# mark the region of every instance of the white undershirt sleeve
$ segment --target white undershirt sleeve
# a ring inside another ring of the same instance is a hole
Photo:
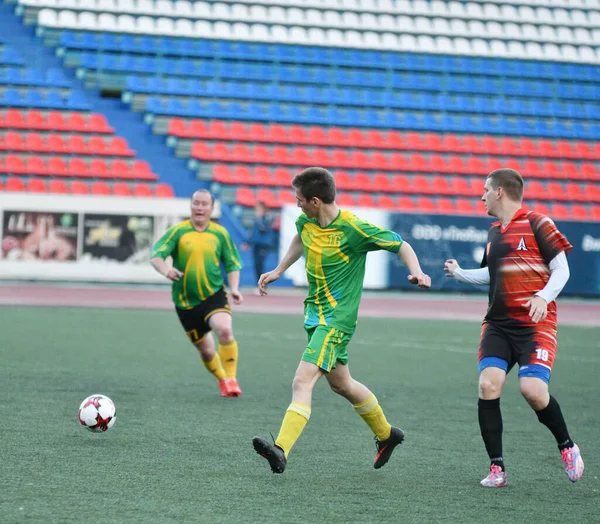
[[[565,252],[563,251],[550,261],[549,266],[551,274],[549,279],[544,288],[535,294],[536,295],[542,297],[548,304],[555,300],[566,284],[570,276],[570,272]]]
[[[487,285],[490,283],[490,279],[488,267],[483,268],[467,270],[459,268],[455,270],[453,274],[456,281],[466,283],[477,285]]]

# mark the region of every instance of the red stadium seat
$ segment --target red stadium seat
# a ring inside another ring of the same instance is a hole
[[[422,175],[418,175],[413,177],[413,187],[415,192],[419,194],[431,194],[435,192],[431,186],[428,177]]]
[[[107,196],[111,194],[110,188],[106,182],[100,181],[94,181],[91,185],[91,193],[94,195],[103,196]]]
[[[342,167],[353,167],[357,169],[385,169],[387,165],[387,159],[382,153],[374,154],[369,157],[366,152],[359,150],[355,150],[350,153],[348,163]],[[344,150],[333,150],[336,151],[341,151],[345,153]],[[336,163],[334,157],[334,166]]]
[[[592,163],[585,162],[580,164],[580,171],[583,177],[588,180],[600,180],[600,170],[597,171]]]
[[[83,155],[88,154],[89,149],[85,139],[80,135],[70,135],[67,139],[67,146],[69,154],[78,154]]]
[[[454,155],[448,156],[447,165],[447,172],[453,174],[460,174],[467,173],[468,169],[462,157]]]
[[[231,155],[234,161],[244,163],[258,162],[263,163],[269,159],[269,151],[263,146],[258,145],[253,147],[252,150],[247,144],[241,143],[235,143],[231,151]]]
[[[43,152],[48,151],[47,145],[42,135],[36,132],[30,132],[25,137],[25,150],[33,152]]]
[[[205,139],[210,138],[209,130],[205,122],[201,120],[192,120],[189,124],[187,131],[187,137],[197,139]]]
[[[464,152],[463,143],[457,135],[447,134],[442,138],[441,151],[453,153],[459,153]]]
[[[131,168],[129,171],[129,177],[144,180],[157,180],[158,178],[156,174],[152,172],[150,165],[147,161],[141,160],[135,160],[131,166]]]
[[[359,194],[357,200],[357,205],[360,207],[365,207],[372,208],[377,207],[375,201],[375,200],[372,195],[368,194]]]
[[[21,192],[25,191],[25,184],[22,178],[11,176],[6,180],[5,187],[6,192]]]
[[[452,215],[455,211],[455,205],[453,200],[449,198],[438,198],[436,202],[437,212],[439,213]]]
[[[359,172],[354,175],[353,180],[353,186],[355,190],[362,191],[375,191],[376,189],[374,185],[373,181],[370,176],[365,173]]]
[[[360,147],[356,144],[352,144],[348,138],[345,131],[343,129],[336,127],[331,127],[327,132],[327,145],[335,147]]]
[[[246,187],[239,187],[236,192],[236,196],[235,203],[242,206],[249,207],[253,207],[256,202],[256,198],[254,192],[250,188]]]
[[[403,211],[415,211],[416,209],[415,204],[412,198],[407,196],[402,196],[398,198],[397,205],[398,210]]]
[[[124,182],[117,182],[112,186],[112,191],[113,195],[118,196],[125,196],[127,197],[132,196],[132,192],[130,187],[129,186],[129,185]]]
[[[124,138],[120,137],[112,137],[108,142],[107,153],[113,156],[126,156],[131,157],[135,156],[135,151],[131,150],[128,143]],[[91,139],[90,144],[91,146]]]
[[[551,178],[553,179],[560,178],[562,174],[562,171],[560,171],[557,163],[551,160],[547,160],[542,163],[541,168],[545,178]]]
[[[82,181],[78,180],[73,180],[70,186],[70,193],[73,194],[85,195],[89,194],[89,189],[88,184]]]
[[[47,175],[51,174],[51,173],[43,158],[36,155],[30,155],[25,162],[25,168],[27,172],[31,174],[42,175]]]
[[[445,158],[438,154],[434,154],[429,157],[429,170],[435,173],[442,173],[449,172],[447,164]]]
[[[327,134],[323,128],[316,126],[310,126],[307,131],[307,137],[310,144],[315,145],[328,145],[328,138]]]
[[[565,204],[559,203],[554,203],[552,206],[551,216],[555,219],[566,219],[571,218],[571,213],[569,209]]]
[[[336,171],[335,175],[336,187],[337,189],[348,190],[354,188],[352,179],[348,172],[340,170],[341,171]]]
[[[596,221],[600,221],[600,205],[593,205],[591,208],[591,214],[592,220]]]
[[[311,155],[308,150],[302,147],[296,147],[292,148],[292,152],[290,160],[292,164],[303,166],[307,166],[312,165]]]
[[[484,164],[484,160],[482,158],[471,156],[467,161],[465,167],[465,173],[476,175],[486,175],[492,170]]]
[[[547,216],[551,214],[549,207],[545,204],[540,202],[534,202],[533,205],[529,206],[533,211],[543,214]]]
[[[565,190],[561,184],[557,182],[548,182],[546,185],[547,197],[551,200],[564,200],[568,199],[568,195],[565,194]],[[532,195],[531,198],[537,198]]]
[[[339,206],[344,207],[351,207],[356,206],[356,203],[354,198],[351,194],[347,193],[342,193],[336,197],[336,201]]]
[[[4,127],[11,129],[22,129],[27,127],[24,119],[23,115],[20,110],[12,109],[8,109],[4,116]]]
[[[451,194],[459,196],[467,196],[472,194],[471,191],[468,179],[461,177],[457,177],[455,176],[451,178],[450,187]]]
[[[511,138],[506,137],[501,139],[496,151],[489,151],[490,154],[499,154],[507,156],[519,156],[520,152],[520,148],[517,142]]]
[[[27,170],[25,166],[25,163],[21,157],[17,155],[9,154],[5,156],[5,172],[13,174],[26,174]]]
[[[433,200],[429,197],[422,197],[417,197],[417,208],[419,212],[428,213],[434,213],[436,210],[436,205]]]
[[[71,174],[68,166],[64,159],[60,157],[49,157],[47,164],[47,170],[48,174],[56,176],[68,176]]]
[[[593,150],[588,143],[580,141],[576,141],[573,147],[576,157],[576,158],[587,159],[593,159],[600,158],[600,155],[596,155]]]
[[[286,143],[305,144],[310,143],[309,139],[307,138],[307,134],[304,128],[300,126],[296,125],[290,126],[288,132],[284,134],[287,138]],[[275,124],[271,124],[270,129],[270,133],[273,138],[273,142],[284,142],[279,137],[284,129],[283,126]]]
[[[385,136],[385,142],[384,147],[390,149],[401,150],[408,149],[408,146],[403,136],[400,132],[396,131],[388,131]]]
[[[192,143],[190,153],[190,157],[205,161],[216,160],[223,160],[222,155],[218,158],[213,158],[213,149],[209,143],[197,141]],[[228,153],[228,149],[226,149],[227,155]]]
[[[443,140],[439,135],[432,133],[425,133],[424,138],[423,136],[425,150],[434,152],[441,151],[445,151],[445,146]]]
[[[396,209],[396,204],[393,198],[389,195],[384,194],[376,198],[376,206],[381,209],[392,210]]]
[[[93,159],[89,164],[89,172],[91,176],[98,178],[114,178],[114,173],[110,170],[106,161],[101,159]]]
[[[460,198],[456,202],[456,213],[463,215],[477,215],[481,213],[476,206],[473,200]]]
[[[175,194],[171,185],[164,183],[160,183],[155,186],[154,193],[156,197],[165,198],[174,198]]]
[[[536,180],[532,180],[525,183],[525,191],[528,199],[539,200],[543,200],[551,197],[546,191],[546,188],[542,182]]]
[[[347,141],[350,147],[358,147],[356,148],[366,147],[366,138],[363,130],[355,128],[349,128],[347,135]]]
[[[591,201],[593,195],[582,188],[581,184],[574,182],[568,182],[565,187],[565,196],[567,200],[574,201],[582,202],[587,201]]]
[[[538,162],[533,160],[526,160],[524,163],[523,171],[519,171],[525,178],[530,177],[540,178],[545,178],[540,166]]]
[[[290,133],[284,125],[278,124],[270,124],[266,129],[267,133],[266,140],[270,142],[281,143],[301,143],[299,142],[295,142],[293,138],[290,137]],[[292,126],[298,130],[298,134],[303,136],[304,130],[299,126]]]
[[[251,123],[248,130],[246,124],[239,122],[232,122],[230,126],[230,131],[232,139],[237,140],[249,140],[257,142],[270,142],[270,135],[265,125],[258,123]]]
[[[78,177],[86,177],[90,175],[87,164],[83,160],[79,158],[71,158],[68,162],[68,170],[70,175]]]
[[[565,158],[572,158],[577,156],[571,145],[568,141],[564,140],[558,140],[556,143],[556,147],[558,155]]]
[[[488,136],[481,139],[481,147],[480,152],[491,155],[495,155],[504,154],[508,155],[515,153],[510,153],[507,151],[503,150],[503,148],[494,137]],[[515,150],[514,142],[513,142],[512,146]]]
[[[255,168],[254,174],[248,166],[236,166],[233,170],[232,177],[229,182],[229,183],[249,185],[253,184],[260,185],[268,185],[270,180],[270,174],[268,168]]]
[[[69,126],[64,117],[60,112],[54,111],[49,111],[46,117],[46,128],[50,130],[57,131],[66,131],[70,130]],[[30,115],[32,112],[30,110]]]
[[[376,149],[381,149],[385,147],[386,139],[382,131],[376,130],[367,130],[364,135],[365,137],[364,145],[369,148]]]
[[[222,121],[211,121],[208,126],[208,132],[211,139],[216,140],[229,140],[232,138],[227,124]]]
[[[399,167],[393,164],[391,160],[393,154],[378,152],[372,152],[369,158],[370,162],[370,166],[374,169],[390,170],[395,169],[399,169]]]
[[[279,186],[283,186],[290,187],[293,175],[288,169],[284,168],[276,168],[273,173],[272,178],[273,184]],[[336,183],[337,181],[340,175],[336,175]]]
[[[48,190],[50,193],[61,194],[65,194],[69,192],[66,182],[64,180],[56,179],[51,179],[48,184]]]
[[[592,184],[586,184],[585,187],[585,194],[588,198],[589,201],[596,203],[600,203],[600,185]]]
[[[297,202],[293,192],[288,189],[279,189],[276,194],[276,200],[278,204],[278,208],[284,205],[296,205]]]
[[[67,121],[66,125],[69,131],[75,132],[79,132],[84,133],[89,131],[94,132],[101,132],[97,129],[93,129],[90,127],[88,127],[88,123],[83,115],[79,113],[71,113],[66,117]]]
[[[114,129],[108,123],[105,116],[101,114],[91,114],[86,125],[86,129],[92,132],[110,134],[114,134]]]
[[[290,153],[287,147],[281,146],[274,146],[271,153],[271,163],[289,164],[293,164]]]
[[[174,117],[169,122],[167,131],[168,135],[178,137],[188,137],[187,132],[187,128],[185,119]]]
[[[21,134],[13,131],[8,131],[4,136],[4,148],[7,150],[16,152],[18,151],[20,152],[25,150],[25,145]]]
[[[445,195],[449,195],[453,193],[452,189],[450,185],[450,178],[443,176],[435,176],[431,179],[430,183],[432,194]]]
[[[462,142],[462,151],[472,154],[480,154],[488,152],[483,144],[477,136],[465,135]],[[497,149],[497,145],[495,139],[491,139],[493,140],[493,150],[496,151]]]
[[[259,202],[263,202],[267,208],[276,208],[281,207],[273,191],[269,189],[265,188],[259,188],[256,193],[256,198]]]
[[[554,143],[549,140],[541,139],[538,142],[538,146],[539,156],[546,157],[556,157],[560,155],[557,150]]]
[[[26,191],[32,193],[46,193],[48,189],[44,180],[35,178],[31,178],[27,180]]]
[[[46,142],[46,146],[48,151],[54,153],[65,153],[68,151],[68,147],[63,138],[61,134],[51,133],[47,137]]]
[[[413,154],[409,156],[409,169],[412,171],[417,171],[421,172],[425,171],[429,171],[429,166],[428,168],[427,162],[424,156],[420,154]]]
[[[581,204],[571,204],[571,210],[572,218],[579,220],[591,220],[591,215],[587,207]]]
[[[427,147],[423,140],[422,136],[418,133],[412,132],[408,132],[405,136],[405,143],[407,148],[413,150],[427,150]]]
[[[133,190],[133,195],[137,197],[144,197],[144,198],[153,196],[152,189],[148,184],[144,183],[136,183]]]
[[[114,154],[113,152],[109,151],[106,144],[102,138],[97,136],[91,136],[88,140],[88,154],[99,155],[104,156],[110,154]],[[118,152],[115,156],[119,156]]]
[[[397,175],[391,177],[392,191],[398,193],[414,193],[413,185],[407,176],[403,175]]]
[[[380,173],[376,173],[373,177],[373,185],[374,191],[383,193],[387,193],[392,192],[392,185],[390,179],[387,175]]]
[[[226,183],[226,184],[233,183],[235,179],[233,175],[232,170],[228,165],[224,164],[216,164],[213,169],[213,178],[215,182]]]
[[[107,163],[108,170],[110,174],[111,178],[139,179],[143,179],[143,177],[138,177],[132,172],[133,168],[129,166],[128,162],[121,160],[115,160],[108,164]]]
[[[519,141],[519,151],[516,152],[523,156],[531,156],[535,157],[540,156],[546,156],[541,153],[539,146],[530,139],[522,138]]]

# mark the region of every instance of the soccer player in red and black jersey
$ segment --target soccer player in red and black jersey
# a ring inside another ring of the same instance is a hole
[[[490,473],[480,484],[486,487],[502,487],[508,483],[502,452],[502,420],[500,406],[500,398],[507,374],[517,364],[520,392],[536,413],[539,421],[551,431],[557,442],[568,478],[572,482],[579,480],[585,467],[578,446],[572,441],[558,402],[549,393],[548,386],[557,348],[557,310],[555,300],[569,279],[569,268],[566,257],[573,247],[550,218],[522,208],[523,180],[519,173],[511,169],[498,169],[489,174],[486,180],[482,200],[485,204],[488,214],[498,219],[491,227],[481,269],[463,270],[454,259],[447,260],[444,268],[449,276],[460,282],[489,286],[489,306],[483,322],[479,350],[479,389],[478,416],[482,437],[491,461]]]

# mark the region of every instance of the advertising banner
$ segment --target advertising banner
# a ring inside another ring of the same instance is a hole
[[[81,261],[88,261],[101,260],[108,263],[113,262],[140,264],[147,264],[154,237],[154,217],[147,215],[88,214],[83,214],[83,243]]]
[[[6,209],[3,213],[2,228],[2,258],[6,260],[20,261],[69,261],[76,260],[78,251],[78,214],[74,212],[35,212],[23,210]]]
[[[463,269],[479,268],[487,240],[488,231],[494,219],[490,217],[471,217],[435,215],[393,214],[389,225],[411,244],[419,257],[423,270],[432,277],[432,290],[481,291],[487,293],[487,286],[481,287],[458,283],[444,274],[443,267],[446,259],[455,258]],[[600,296],[600,223],[557,221],[556,225],[574,247],[568,258],[571,274],[569,280],[561,295]],[[389,274],[389,288],[406,289],[411,288],[406,279],[407,270],[398,259],[392,259]]]

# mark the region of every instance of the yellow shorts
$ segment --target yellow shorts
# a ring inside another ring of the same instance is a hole
[[[352,335],[328,326],[322,325],[305,327],[309,341],[307,346],[302,356],[302,360],[308,362],[313,363],[324,371],[328,372],[335,368],[337,362],[344,364],[348,363],[347,346],[351,339]]]

